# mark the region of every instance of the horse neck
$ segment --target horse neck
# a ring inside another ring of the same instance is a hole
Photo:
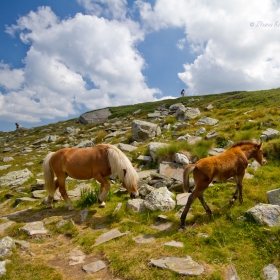
[[[246,155],[247,159],[251,159],[253,157],[255,150],[254,146],[245,145],[245,146],[240,147],[244,154]]]

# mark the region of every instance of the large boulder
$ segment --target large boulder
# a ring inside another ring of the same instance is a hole
[[[156,124],[144,121],[138,120],[134,120],[132,123],[132,138],[136,141],[142,142],[155,137],[161,135],[161,131],[160,127]]]
[[[109,108],[105,108],[103,109],[97,110],[85,113],[80,116],[78,121],[85,124],[92,123],[100,123],[106,121],[111,114]]]
[[[13,171],[4,176],[0,178],[0,186],[4,187],[5,186],[16,186],[21,185],[26,182],[29,178],[33,177],[33,174],[28,170],[30,169],[25,168],[25,169],[17,171]]]

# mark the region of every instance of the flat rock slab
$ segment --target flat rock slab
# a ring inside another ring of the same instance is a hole
[[[43,222],[39,221],[34,222],[26,223],[26,225],[20,228],[22,230],[26,232],[27,232],[27,234],[31,236],[36,235],[47,235],[48,233],[48,232],[44,227]]]
[[[106,266],[106,265],[103,261],[99,260],[98,261],[90,263],[91,264],[87,264],[82,267],[84,271],[88,272],[93,273],[97,272],[107,267]]]
[[[140,235],[138,236],[137,236],[133,238],[137,244],[140,244],[151,243],[155,242],[155,238],[151,235]]]
[[[169,246],[174,247],[183,248],[184,246],[185,245],[181,242],[179,242],[172,240],[172,241],[164,243],[165,246]]]
[[[132,145],[121,143],[118,144],[120,149],[123,151],[131,152],[137,149],[138,148]]]
[[[79,264],[84,262],[84,260],[86,257],[86,256],[80,249],[76,248],[74,248],[69,254],[69,265],[71,266]]]
[[[159,167],[159,173],[170,178],[172,178],[178,180],[182,182],[183,180],[183,173],[184,169],[183,165],[175,163],[169,162],[164,162],[166,163],[161,163]]]
[[[98,237],[94,245],[92,246],[97,246],[101,244],[116,238],[132,233],[129,231],[124,232],[126,233],[122,233],[117,229],[115,229],[105,233]]]
[[[182,194],[178,194],[176,197],[177,205],[180,206],[185,206],[187,203],[188,199],[191,194],[192,193],[180,193]]]
[[[197,276],[201,275],[204,271],[204,269],[203,265],[201,265],[192,260],[193,259],[189,256],[185,257],[187,258],[166,257],[159,259],[151,259],[150,264],[160,268],[167,269],[169,269],[178,273],[182,275],[191,276]]]
[[[173,224],[172,222],[163,223],[159,222],[155,222],[157,223],[154,223],[151,227],[160,231],[163,231],[168,230],[172,228]]]

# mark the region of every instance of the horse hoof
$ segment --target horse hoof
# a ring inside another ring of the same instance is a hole
[[[99,206],[101,208],[105,208],[106,204],[103,200],[102,204],[101,202]]]

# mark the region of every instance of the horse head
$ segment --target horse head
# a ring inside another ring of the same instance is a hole
[[[266,163],[266,160],[263,155],[262,142],[261,143],[256,145],[256,150],[254,154],[254,157],[259,164],[262,165]]]
[[[139,196],[138,188],[136,178],[133,176],[128,176],[127,170],[125,169],[123,169],[124,173],[124,181],[122,182],[124,187],[124,189],[125,187],[130,195],[130,198],[133,199]]]

